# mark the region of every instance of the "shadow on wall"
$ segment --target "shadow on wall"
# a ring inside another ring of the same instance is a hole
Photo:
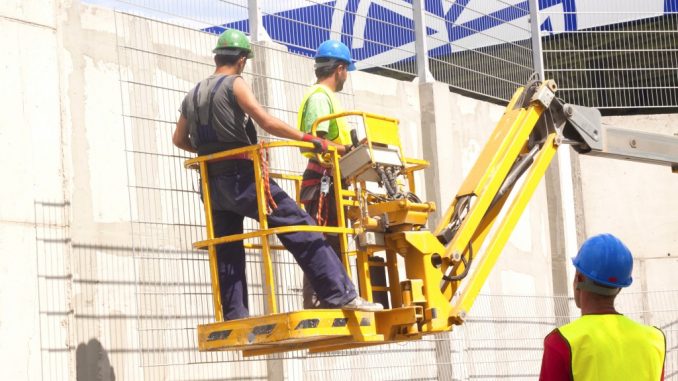
[[[76,363],[77,381],[115,381],[115,374],[113,369],[110,364],[108,354],[104,349],[101,343],[95,339],[90,339],[87,344],[83,343],[79,344],[76,351]]]

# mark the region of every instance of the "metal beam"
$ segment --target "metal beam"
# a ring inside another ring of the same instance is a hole
[[[563,132],[565,139],[574,139],[575,141],[563,141],[563,143],[572,143],[574,148],[579,152],[583,154],[670,166],[674,172],[678,172],[678,137],[674,136],[620,128],[611,126],[606,126],[601,123],[600,113],[597,109],[569,104],[565,104],[562,108],[568,123]]]
[[[664,165],[670,165],[675,169],[678,165],[678,137],[672,136],[625,129],[614,127],[601,126],[601,147],[597,149],[593,149],[589,154],[594,155]]]

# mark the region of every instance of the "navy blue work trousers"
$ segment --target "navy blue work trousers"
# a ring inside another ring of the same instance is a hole
[[[358,295],[340,260],[321,233],[309,232],[295,232],[277,235],[281,242],[292,254],[304,272],[318,296],[328,307],[340,307],[353,299]],[[243,219],[247,217],[258,220],[258,212],[253,165],[250,160],[230,160],[229,169],[209,178],[213,214],[213,221],[215,237],[239,234],[243,233]],[[242,241],[238,241],[217,246],[217,259],[224,319],[231,320],[249,316],[245,258],[245,252]],[[275,182],[270,180],[270,191],[278,207],[268,217],[268,227],[300,225],[315,225],[314,220],[295,203]]]

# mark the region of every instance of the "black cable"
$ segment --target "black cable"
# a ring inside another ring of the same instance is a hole
[[[443,279],[450,282],[457,281],[461,280],[467,276],[470,268],[470,266],[473,260],[473,250],[472,245],[473,244],[469,243],[468,248],[469,256],[467,261],[462,254],[461,263],[463,263],[465,267],[463,272],[458,275],[451,275],[443,274]],[[454,270],[456,267],[452,269]]]

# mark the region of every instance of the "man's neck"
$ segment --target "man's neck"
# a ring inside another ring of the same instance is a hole
[[[331,77],[329,77],[322,80],[320,80],[316,83],[323,85],[327,87],[334,92],[336,92],[336,85],[334,79]]]
[[[587,303],[581,306],[581,311],[582,315],[589,315],[612,314],[620,314],[616,310],[614,306],[614,301],[612,300],[608,301],[604,300],[599,300],[594,303]]]
[[[237,68],[238,67],[234,66],[222,65],[224,66],[217,67],[215,70],[214,74],[217,75],[227,75],[240,74],[237,72]]]

